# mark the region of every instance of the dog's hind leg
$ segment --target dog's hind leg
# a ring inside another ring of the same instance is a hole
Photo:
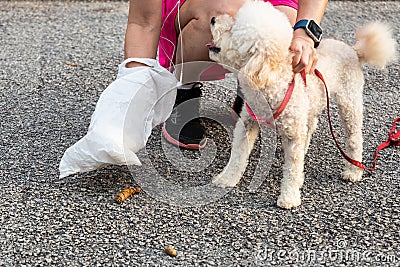
[[[363,120],[363,97],[362,93],[363,83],[358,83],[357,86],[349,86],[347,92],[341,92],[336,95],[337,105],[338,103],[339,112],[344,128],[345,134],[347,138],[346,143],[346,153],[352,158],[358,161],[362,162],[363,142],[362,132]],[[363,170],[346,161],[342,175],[344,180],[348,180],[352,182],[357,182],[361,180],[363,172]]]
[[[283,177],[281,183],[281,190],[278,198],[277,205],[282,208],[288,209],[296,207],[301,204],[301,200],[300,189],[304,181],[304,161],[306,148],[307,136],[307,127],[305,122],[303,125],[298,125],[297,129],[292,129],[293,136],[289,137],[285,135],[282,136],[282,143],[285,157],[285,161],[283,169]]]
[[[221,173],[213,179],[213,183],[218,186],[223,187],[233,187],[238,183],[246,168],[248,158],[253,148],[259,133],[259,126],[246,112],[242,112],[241,115],[243,120],[238,120],[235,127],[232,145],[231,154],[229,161],[227,165]]]

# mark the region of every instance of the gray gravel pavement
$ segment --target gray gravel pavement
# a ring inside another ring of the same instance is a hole
[[[114,195],[125,186],[138,184],[143,169],[111,166],[100,170],[58,179],[58,165],[64,151],[86,133],[96,102],[101,92],[115,79],[118,65],[123,57],[123,41],[127,15],[127,2],[53,2],[1,1],[0,6],[0,111],[0,266],[173,266],[252,266],[256,265],[301,266],[400,266],[400,153],[398,148],[391,148],[381,152],[376,173],[364,175],[364,180],[356,185],[340,180],[341,158],[330,136],[324,113],[311,145],[306,162],[306,180],[302,192],[302,206],[292,211],[281,210],[275,205],[279,190],[280,165],[283,157],[279,141],[271,169],[261,187],[253,194],[246,189],[259,159],[257,150],[252,154],[250,164],[242,182],[224,197],[210,204],[191,207],[179,207],[168,204],[144,191],[119,205],[113,201]],[[385,140],[393,118],[400,115],[400,64],[396,62],[383,71],[364,67],[366,77],[364,133],[365,159],[370,165],[373,151],[380,142]],[[396,41],[400,43],[399,2],[335,2],[329,2],[324,22],[325,37],[331,37],[353,43],[355,27],[373,20],[382,20],[393,24]],[[228,135],[213,122],[208,122],[210,137],[217,146],[218,156],[209,167],[200,172],[176,170],[160,149],[160,129],[156,128],[146,149],[157,171],[183,187],[209,182],[210,177],[220,171],[229,158]],[[205,95],[230,105],[233,96],[211,83],[206,85]],[[169,257],[162,251],[167,245],[171,245],[179,252],[176,258]],[[197,159],[199,154],[184,152],[188,158]],[[340,124],[334,123],[340,134]]]

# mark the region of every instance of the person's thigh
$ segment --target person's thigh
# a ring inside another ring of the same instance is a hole
[[[178,44],[176,54],[176,63],[196,61],[209,61],[208,50],[204,45],[212,40],[210,29],[210,22],[212,17],[222,14],[229,14],[233,17],[239,8],[246,2],[250,0],[186,0],[179,12],[179,24],[178,22],[178,18],[175,19],[175,24],[178,35]],[[182,37],[183,45],[179,42]],[[182,57],[181,48],[183,51],[183,60]]]

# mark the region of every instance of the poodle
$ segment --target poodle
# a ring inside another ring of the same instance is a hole
[[[259,118],[270,118],[272,113],[279,108],[291,82],[295,80],[295,86],[291,97],[286,107],[274,122],[277,132],[281,136],[284,155],[283,177],[277,204],[280,208],[289,209],[299,206],[301,202],[300,190],[304,180],[304,161],[311,137],[317,126],[318,116],[326,105],[325,87],[315,74],[307,75],[305,83],[300,74],[294,74],[292,68],[292,55],[289,49],[292,38],[293,30],[286,16],[269,3],[262,1],[246,2],[233,18],[226,14],[215,17],[211,20],[212,43],[208,45],[210,59],[239,71],[238,78],[239,85],[242,89],[245,100]],[[317,49],[318,59],[317,69],[324,75],[330,96],[335,98],[344,127],[346,138],[346,149],[349,156],[362,162],[363,85],[364,81],[361,65],[365,63],[382,68],[397,57],[396,46],[389,26],[379,22],[374,22],[356,31],[356,44],[352,47],[340,41],[329,39],[323,40]],[[244,107],[235,126],[230,160],[222,172],[212,179],[214,184],[221,187],[233,187],[238,183],[246,168],[249,155],[259,134],[259,125]],[[357,183],[362,178],[363,170],[345,161],[343,179]],[[263,102],[259,96],[260,92],[266,98]],[[266,100],[270,107],[265,107]]]

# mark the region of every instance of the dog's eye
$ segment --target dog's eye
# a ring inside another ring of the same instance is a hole
[[[216,21],[216,18],[214,17],[212,17],[211,21],[211,25],[214,25]]]

